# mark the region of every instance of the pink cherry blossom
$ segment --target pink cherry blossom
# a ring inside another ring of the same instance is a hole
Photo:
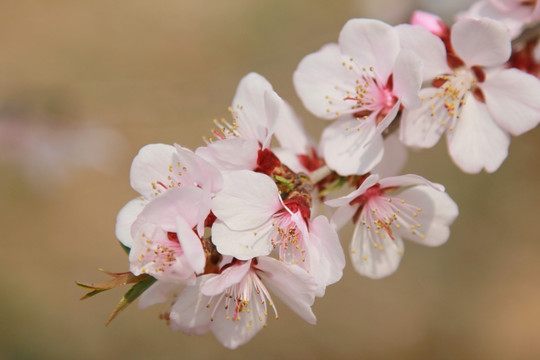
[[[213,132],[217,139],[196,150],[197,154],[205,159],[221,170],[234,170],[247,169],[252,170],[257,167],[259,151],[269,148],[271,139],[282,111],[283,101],[273,89],[270,83],[261,75],[254,73],[249,73],[239,83],[232,105],[229,109],[233,118],[230,122],[224,119],[220,121],[215,121],[217,128]]]
[[[345,24],[339,36],[339,44],[328,44],[315,53],[306,56],[300,63],[293,77],[296,89],[306,108],[318,117],[338,120],[325,130],[322,137],[321,146],[324,157],[329,167],[342,175],[363,174],[372,169],[382,157],[383,150],[381,133],[395,117],[401,106],[412,107],[419,105],[417,94],[421,84],[421,61],[414,52],[401,49],[399,35],[396,29],[380,21],[368,19],[352,19]]]
[[[401,126],[401,139],[406,145],[416,147],[431,147],[438,141],[442,134],[446,132],[449,153],[456,164],[465,172],[476,173],[484,169],[489,172],[497,170],[506,158],[510,141],[510,134],[517,136],[535,127],[540,120],[540,99],[536,94],[540,93],[540,81],[533,76],[516,69],[502,69],[511,52],[509,33],[503,25],[491,19],[465,19],[457,22],[451,29],[451,43],[454,53],[448,54],[448,63],[441,61],[441,54],[444,48],[441,42],[438,51],[426,60],[432,70],[439,67],[439,75],[433,78],[433,86],[421,90],[422,106],[416,109],[404,109]],[[408,41],[407,46],[414,50],[415,46],[412,41]]]
[[[282,261],[302,267],[313,276],[319,285],[318,296],[322,296],[326,286],[338,281],[341,277],[345,262],[337,234],[323,215],[311,220],[311,208],[308,200],[302,195],[294,196],[282,201],[277,186],[271,178],[265,175],[245,170],[225,173],[223,190],[213,199],[212,210],[217,218],[212,227],[212,240],[220,254],[233,256],[241,260],[248,260],[254,257],[268,255],[275,249]]]
[[[371,175],[365,179],[358,189],[343,197],[325,202],[330,206],[338,208],[331,219],[338,228],[351,219],[355,222],[355,228],[350,248],[353,265],[360,274],[372,278],[383,278],[395,272],[401,260],[404,250],[403,239],[407,239],[423,245],[438,246],[446,242],[449,236],[449,227],[454,221],[458,213],[457,206],[440,185],[433,184],[417,175],[406,175],[381,179],[376,175]]]
[[[195,283],[186,287],[172,306],[169,317],[171,329],[190,334],[203,334],[211,330],[224,347],[233,349],[246,343],[263,328],[267,326],[267,319],[271,310],[278,317],[277,309],[270,294],[270,290],[307,322],[315,325],[316,319],[311,309],[315,296],[316,285],[312,278],[301,268],[283,263],[269,257],[259,257],[248,261],[236,261],[223,268],[219,274],[210,274],[199,277]]]

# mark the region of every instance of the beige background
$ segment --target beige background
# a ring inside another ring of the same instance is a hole
[[[127,258],[114,239],[114,225],[117,211],[136,194],[129,186],[129,169],[132,158],[141,146],[152,142],[179,143],[192,149],[202,144],[201,136],[209,133],[212,118],[225,117],[240,77],[253,70],[268,78],[282,97],[291,102],[315,136],[319,134],[324,124],[303,110],[292,86],[291,74],[303,56],[336,39],[343,24],[351,17],[374,16],[393,22],[405,21],[416,2],[400,2],[383,12],[376,1],[242,1],[120,0],[116,1],[20,0],[0,4],[0,104],[21,106],[26,117],[57,126],[104,126],[117,130],[126,140],[124,151],[107,174],[87,169],[74,173],[65,186],[38,191],[27,181],[17,164],[0,163],[0,271],[0,359],[282,359],[295,358],[320,359],[535,359],[540,358],[540,240],[539,231],[540,177],[540,132],[538,128],[513,141],[508,159],[496,174],[465,175],[449,159],[444,142],[432,150],[412,154],[406,170],[445,184],[462,211],[445,246],[432,249],[406,243],[406,255],[398,272],[387,280],[373,281],[358,276],[349,265],[341,282],[328,288],[326,296],[317,300],[314,309],[319,321],[315,327],[305,323],[279,302],[280,319],[272,322],[247,345],[234,352],[222,348],[212,336],[192,337],[170,332],[159,318],[160,306],[143,311],[132,305],[105,329],[104,323],[123,291],[118,289],[83,302],[77,300],[85,292],[75,286],[74,281],[99,281],[107,279],[95,269],[126,271]],[[347,246],[351,232],[343,232],[343,243]]]

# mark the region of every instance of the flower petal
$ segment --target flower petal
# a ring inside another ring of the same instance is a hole
[[[422,69],[423,65],[421,59],[413,50],[405,49],[400,51],[396,59],[393,70],[393,92],[400,100],[404,107],[413,108],[420,106],[421,102],[418,95],[422,84]]]
[[[396,271],[401,260],[404,249],[402,239],[399,237],[395,236],[393,241],[390,237],[381,238],[379,236],[375,242],[371,237],[376,236],[373,231],[369,227],[358,222],[355,229],[350,247],[352,263],[355,269],[359,274],[374,279],[379,279],[390,275]]]
[[[242,230],[253,229],[260,226],[265,222],[278,210],[282,207],[277,186],[271,178],[266,175],[245,170],[229,172],[224,173],[224,183],[223,190],[217,194],[213,200],[212,206],[212,210],[218,219],[222,220],[228,227],[234,230]]]
[[[147,290],[142,293],[139,299],[139,308],[142,310],[159,303],[163,303],[170,299],[173,291],[179,288],[179,283],[161,281],[157,281],[150,286]]]
[[[375,125],[375,121],[374,117],[359,121],[347,117],[338,120],[324,130],[322,135],[321,144],[323,155],[326,162],[329,167],[344,176],[357,174],[360,175],[369,172],[382,158],[384,150],[382,136],[376,134],[377,130]]]
[[[196,149],[196,154],[200,156],[217,168],[221,170],[240,170],[245,169],[252,170],[256,168],[257,166],[258,151],[260,147],[258,141],[254,139],[232,138],[213,142],[204,147],[200,147]]]
[[[406,24],[395,26],[400,38],[401,47],[404,49],[409,49],[413,51],[421,58],[423,65],[422,71],[424,81],[428,81],[439,75],[452,72],[448,66],[446,56],[446,50],[444,44],[440,38],[421,26],[417,26]],[[439,23],[434,20],[434,26]],[[414,14],[422,13],[418,11]]]
[[[133,161],[130,172],[130,180],[132,188],[137,191],[145,198],[150,199],[156,196],[168,188],[170,172],[169,171],[170,166],[178,162],[178,155],[176,150],[173,146],[162,144],[150,144],[142,147]]]
[[[494,66],[501,65],[509,59],[511,52],[511,42],[510,35],[506,27],[498,21],[486,18],[480,19],[464,19],[460,20],[453,25],[451,31],[451,39],[452,45],[457,55],[470,67],[477,65],[484,66]]]
[[[141,213],[148,201],[141,200],[139,197],[128,202],[120,211],[117,216],[115,231],[116,236],[121,243],[127,247],[131,247],[133,242],[131,231],[132,226],[140,213]]]
[[[264,256],[270,254],[272,247],[271,239],[275,231],[271,221],[267,221],[257,228],[241,231],[232,230],[228,227],[220,220],[216,220],[212,227],[212,241],[220,254],[233,256],[238,259],[243,260],[248,260],[257,256]]]
[[[477,102],[471,95],[465,98],[466,103],[463,107],[460,119],[453,130],[447,132],[447,141],[450,155],[456,164],[464,171],[468,173],[478,173],[484,168],[489,172],[493,172],[498,169],[507,156],[510,139],[507,133],[498,126],[492,119],[485,104]]]
[[[418,223],[412,229],[408,226],[403,226],[399,229],[393,230],[398,234],[404,238],[426,246],[439,246],[445,243],[448,239],[450,234],[449,227],[455,220],[459,212],[456,204],[447,193],[437,190],[429,186],[418,185],[404,190],[396,196],[402,199],[408,204],[422,210],[416,212],[417,216],[413,219]],[[416,226],[421,223],[420,227]]]
[[[395,29],[391,26],[381,21],[372,19],[350,19],[344,26],[339,35],[339,43],[342,53],[348,56],[352,56],[357,64],[364,67],[374,67],[377,74],[384,81],[389,77],[392,72],[395,60],[400,50],[399,37]]]
[[[205,268],[206,258],[201,239],[195,234],[193,230],[184,219],[180,217],[176,217],[177,236],[180,244],[185,255],[185,258],[188,263],[197,274],[203,273]]]
[[[207,276],[198,277],[195,285],[186,286],[180,294],[171,308],[169,316],[170,318],[170,329],[174,331],[180,331],[189,335],[194,334],[201,335],[206,333],[210,330],[211,316],[211,308],[206,308],[210,302],[210,298],[204,295],[200,292],[200,288]]]
[[[246,275],[250,269],[251,265],[251,261],[245,261],[247,262],[238,263],[228,267],[219,274],[215,275],[210,275],[204,284],[202,284],[200,289],[201,293],[207,296],[212,296],[220,294],[224,292],[228,288],[233,285],[238,284]]]
[[[264,282],[266,286],[286,303],[289,307],[310,324],[316,324],[316,318],[312,311],[311,306],[314,302],[317,285],[313,278],[306,272],[297,265],[290,265],[279,261],[269,257],[260,257],[258,260],[257,269],[261,269],[256,273]]]
[[[405,145],[420,148],[426,148],[433,147],[439,140],[446,128],[438,117],[438,113],[434,112],[431,107],[436,107],[431,99],[438,99],[437,92],[438,88],[427,88],[420,91],[420,95],[423,102],[420,107],[413,109],[405,108],[402,113],[400,131],[400,139]]]
[[[316,295],[320,297],[324,295],[325,287],[334,283],[340,280],[343,274],[343,270],[345,266],[345,258],[343,250],[341,246],[337,232],[330,224],[326,216],[321,215],[315,218],[309,225],[309,247],[308,251],[310,259],[309,259],[311,266],[309,272],[314,278],[319,285],[319,290]]]
[[[486,105],[491,115],[495,120],[503,129],[516,136],[520,135],[538,125],[540,121],[540,85],[540,79],[516,69],[508,69],[499,72],[492,76],[488,76],[486,80],[481,86],[486,101]]]
[[[342,64],[349,61],[348,57],[341,54],[338,44],[327,44],[318,51],[308,55],[302,59],[293,75],[295,88],[305,107],[316,116],[325,119],[333,119],[337,117],[340,112],[351,112],[350,103],[344,100],[348,95],[348,93],[356,93],[356,77],[351,75],[351,70]]]

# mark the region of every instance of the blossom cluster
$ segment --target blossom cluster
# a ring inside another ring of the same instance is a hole
[[[305,107],[316,117],[329,121],[318,144],[307,134],[292,107],[279,96],[264,77],[253,72],[241,79],[229,110],[231,117],[216,122],[210,139],[193,151],[179,145],[153,144],[143,147],[133,161],[130,175],[131,185],[140,195],[118,213],[116,235],[129,254],[130,282],[145,286],[138,292],[142,309],[156,303],[171,302],[165,317],[171,329],[194,335],[212,332],[225,347],[234,348],[246,343],[278,313],[273,298],[277,297],[311,325],[317,321],[311,308],[316,298],[324,296],[326,287],[341,279],[346,259],[337,233],[350,222],[355,226],[348,252],[357,273],[377,280],[392,274],[398,267],[404,252],[404,239],[428,246],[440,246],[449,239],[449,228],[458,215],[458,207],[441,185],[414,174],[400,174],[407,157],[405,147],[430,148],[445,134],[451,159],[465,172],[497,171],[508,154],[510,135],[519,135],[535,127],[540,120],[540,95],[538,36],[526,39],[524,45],[518,41],[523,29],[538,19],[536,2],[485,0],[476,4],[450,27],[434,15],[416,11],[409,24],[394,26],[372,19],[351,19],[345,24],[336,43],[328,44],[301,60],[293,76],[294,86]]]

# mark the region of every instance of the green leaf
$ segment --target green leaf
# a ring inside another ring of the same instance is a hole
[[[131,289],[126,292],[110,316],[106,324],[107,325],[116,317],[118,313],[124,309],[129,305],[135,300],[154,283],[156,282],[156,279],[152,277],[149,277],[135,284]]]
[[[129,255],[131,249],[123,244],[121,242],[120,244],[121,246],[125,252]]]

